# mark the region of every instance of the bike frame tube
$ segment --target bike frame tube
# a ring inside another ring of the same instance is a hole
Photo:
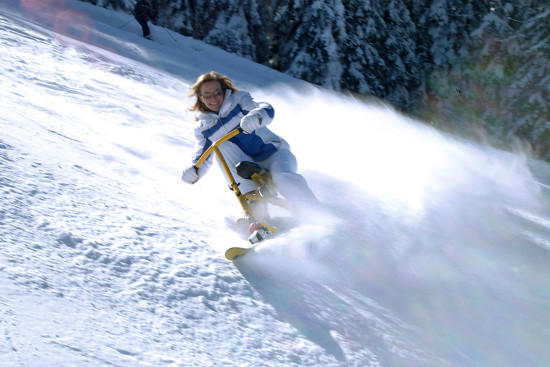
[[[229,140],[243,131],[240,127],[225,135],[212,144],[201,156],[195,165],[198,169],[212,153],[215,153],[230,183],[230,188],[235,194],[244,212],[246,219],[252,218],[260,223],[272,232],[278,231],[273,227],[259,220],[253,213],[248,202],[246,197],[240,192],[239,187],[234,178],[225,159],[219,150],[219,146]]]

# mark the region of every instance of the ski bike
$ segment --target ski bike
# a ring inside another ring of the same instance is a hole
[[[218,147],[244,131],[239,127],[223,136],[215,142],[204,152],[195,165],[197,169],[201,166],[212,153],[216,154],[218,159],[229,182],[229,187],[234,193],[243,211],[244,218],[240,218],[239,222],[248,224],[251,234],[248,239],[251,245],[239,247],[232,247],[226,251],[225,256],[230,260],[247,252],[253,247],[273,234],[277,233],[278,229],[273,223],[269,223],[269,215],[265,216],[265,210],[261,210],[263,215],[260,215],[258,208],[266,208],[270,205],[283,208],[287,208],[287,203],[279,194],[271,179],[270,173],[254,162],[244,161],[237,163],[235,167],[238,175],[244,179],[251,180],[256,185],[256,189],[246,193],[242,193],[228,165]]]

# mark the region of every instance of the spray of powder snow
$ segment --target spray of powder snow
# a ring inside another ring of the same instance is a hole
[[[468,365],[478,363],[465,356],[465,351],[480,353],[492,365],[523,360],[522,348],[540,344],[550,333],[517,318],[522,306],[543,314],[546,308],[526,295],[545,290],[550,284],[540,273],[548,274],[549,257],[544,244],[550,243],[550,200],[547,189],[531,175],[526,157],[479,146],[446,136],[383,105],[366,104],[318,90],[284,93],[285,99],[269,101],[281,111],[271,128],[288,140],[298,159],[300,169],[327,209],[324,214],[314,210],[306,222],[259,247],[236,264],[251,283],[277,306],[283,317],[290,309],[305,308],[302,313],[317,315],[299,326],[305,334],[317,334],[318,343],[335,355],[346,354],[340,346],[381,340],[379,333],[393,340],[418,340],[424,351],[403,350],[396,354],[414,354],[415,362],[427,365],[452,360]],[[384,325],[369,325],[369,331],[364,332],[365,324],[380,319],[366,316],[378,313],[383,308],[391,321]],[[519,346],[503,355],[482,351],[500,349],[507,345]],[[522,327],[533,333],[519,338],[511,331]],[[386,356],[388,362],[404,365],[393,353]],[[532,231],[527,232],[519,224],[531,221]],[[503,289],[500,284],[519,284],[515,289]],[[420,336],[412,325],[421,327],[425,332]],[[379,345],[378,355],[383,354],[387,346]],[[496,327],[503,331],[496,336],[491,330]],[[439,351],[434,355],[425,355],[426,350]],[[293,297],[280,291],[281,286]]]

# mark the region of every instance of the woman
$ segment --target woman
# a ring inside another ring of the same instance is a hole
[[[196,149],[191,165],[183,170],[182,179],[185,183],[193,184],[202,178],[212,164],[212,155],[197,169],[194,165],[205,151],[218,139],[240,126],[244,132],[224,143],[219,148],[234,176],[241,192],[246,193],[256,189],[253,182],[239,177],[236,172],[235,165],[241,161],[253,161],[271,172],[272,180],[282,196],[286,198],[294,211],[301,209],[303,204],[318,204],[318,200],[309,188],[305,179],[297,173],[297,162],[288,145],[283,139],[269,130],[266,126],[271,123],[274,117],[274,109],[270,104],[263,102],[255,102],[248,92],[239,91],[232,85],[232,81],[227,77],[212,71],[198,77],[197,81],[190,89],[189,96],[196,98],[195,105],[190,109],[197,112],[197,126],[195,127]]]

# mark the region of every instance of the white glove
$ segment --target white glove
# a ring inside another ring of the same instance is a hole
[[[193,165],[183,170],[182,177],[181,177],[183,181],[189,184],[193,184],[197,181],[199,177],[198,175],[197,168]]]
[[[241,120],[240,126],[243,130],[245,133],[249,134],[253,132],[255,130],[261,127],[262,119],[262,117],[257,114],[249,114],[244,116]]]

